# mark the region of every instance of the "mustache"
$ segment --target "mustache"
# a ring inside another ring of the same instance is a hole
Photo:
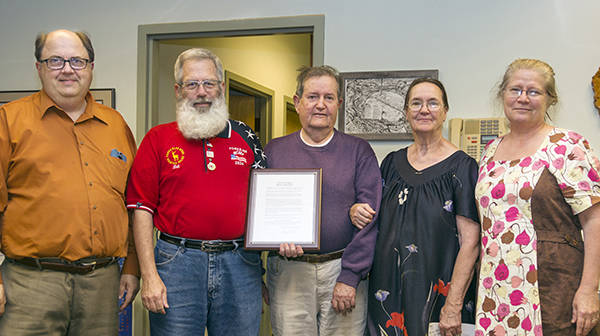
[[[197,103],[213,103],[214,101],[214,100],[202,98],[194,100],[188,100],[188,102],[192,105],[196,104]]]

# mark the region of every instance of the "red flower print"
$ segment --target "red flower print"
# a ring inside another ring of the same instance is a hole
[[[433,290],[438,292],[444,296],[447,296],[450,287],[450,283],[444,284],[444,282],[440,279],[438,279],[438,283],[434,285]]]
[[[526,302],[527,302],[527,300],[524,296],[522,292],[520,290],[516,290],[509,294],[509,296],[512,306],[517,306]]]
[[[494,199],[499,199],[503,197],[505,193],[505,188],[504,181],[502,180],[492,189],[491,194]]]
[[[587,181],[582,181],[578,183],[579,190],[580,189],[586,191],[592,190],[591,189],[591,187]]]
[[[497,243],[496,242],[492,242],[488,248],[486,249],[486,253],[492,257],[496,257],[499,250],[499,247]]]
[[[533,170],[537,170],[544,166],[547,167],[549,167],[549,165],[547,161],[543,160],[539,160],[535,162],[532,167]]]
[[[563,155],[566,153],[566,147],[565,145],[561,145],[554,148],[555,153]]]
[[[495,271],[494,274],[497,280],[500,281],[507,279],[509,273],[507,265],[505,264],[503,259],[501,259],[500,262]]]
[[[504,336],[506,335],[506,331],[502,325],[498,325],[493,329],[493,333],[491,332],[490,331],[490,335],[499,336]]]
[[[517,276],[513,276],[511,279],[511,286],[514,288],[516,288],[520,286],[523,281],[524,280]]]
[[[490,318],[482,318],[479,320],[479,324],[485,329],[486,329],[490,326],[491,322]]]
[[[513,206],[507,210],[505,214],[506,216],[506,220],[510,222],[518,219],[521,217],[519,212],[518,208]]]
[[[559,157],[552,162],[553,166],[557,169],[562,169],[562,168],[564,165],[564,159],[561,157]]]
[[[406,329],[404,325],[404,312],[401,313],[393,312],[391,314],[391,319],[386,322],[386,328],[389,328],[390,326],[397,327],[404,331],[404,335],[407,336],[407,333]]]
[[[577,133],[573,132],[569,131],[571,132],[568,132],[568,135],[570,139],[573,143],[576,143],[583,137]]]
[[[492,177],[497,176],[501,176],[507,170],[504,167],[500,166],[493,171],[489,173],[489,176]]]
[[[492,287],[493,283],[493,279],[490,277],[485,277],[482,282],[483,286],[487,289],[490,289]]]
[[[574,147],[571,153],[568,157],[571,160],[581,161],[584,160],[585,156],[585,154],[582,149],[578,147]]]
[[[487,196],[483,196],[480,200],[480,204],[482,208],[487,208],[489,204],[489,198]]]
[[[504,229],[505,227],[504,222],[500,221],[496,221],[493,226],[492,229],[493,234],[496,235],[500,234]]]
[[[596,182],[600,181],[600,178],[598,174],[594,168],[591,168],[589,172],[588,171],[588,176],[592,181]]]
[[[502,319],[507,316],[510,312],[509,304],[503,303],[499,305],[497,311],[497,316],[501,319]]]
[[[495,162],[491,161],[493,162],[489,162],[487,165],[487,169],[488,171],[490,170],[495,166]]]
[[[532,161],[531,157],[527,156],[529,157],[524,158],[519,164],[520,167],[526,167],[530,165]]]
[[[532,327],[532,324],[530,319],[528,315],[523,321],[522,320],[521,326],[524,330],[531,331]]]
[[[523,231],[516,237],[515,242],[516,240],[517,244],[524,245],[528,245],[530,241],[530,237],[527,233],[526,231]]]

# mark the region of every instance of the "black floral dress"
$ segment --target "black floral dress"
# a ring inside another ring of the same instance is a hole
[[[478,222],[478,216],[474,195],[478,167],[475,161],[462,151],[458,151],[442,161],[421,171],[416,171],[407,161],[407,147],[387,155],[380,167],[384,181],[382,202],[378,219],[379,232],[373,265],[369,281],[368,312],[368,335],[400,335],[421,336],[426,334],[430,322],[439,322],[439,314],[447,295],[456,257],[459,249],[456,221],[457,214]],[[475,292],[473,282],[464,300],[462,323],[474,323]]]

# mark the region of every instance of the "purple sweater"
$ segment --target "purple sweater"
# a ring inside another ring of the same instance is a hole
[[[322,147],[309,147],[301,140],[299,132],[271,140],[265,148],[269,168],[322,168],[322,206],[321,229],[321,248],[319,253],[327,253],[345,248],[342,260],[342,269],[337,281],[356,287],[361,279],[366,277],[372,264],[377,233],[374,220],[360,231],[350,222],[349,211],[354,203],[367,203],[378,212],[381,199],[382,183],[381,176],[376,157],[370,145],[364,140],[334,130],[335,134],[329,143]]]

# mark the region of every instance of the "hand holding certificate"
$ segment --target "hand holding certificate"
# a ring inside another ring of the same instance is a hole
[[[304,250],[319,250],[321,197],[321,169],[263,169],[251,171],[250,188],[248,199],[248,208],[245,247],[248,249],[277,250],[281,243],[293,243],[302,246]]]

